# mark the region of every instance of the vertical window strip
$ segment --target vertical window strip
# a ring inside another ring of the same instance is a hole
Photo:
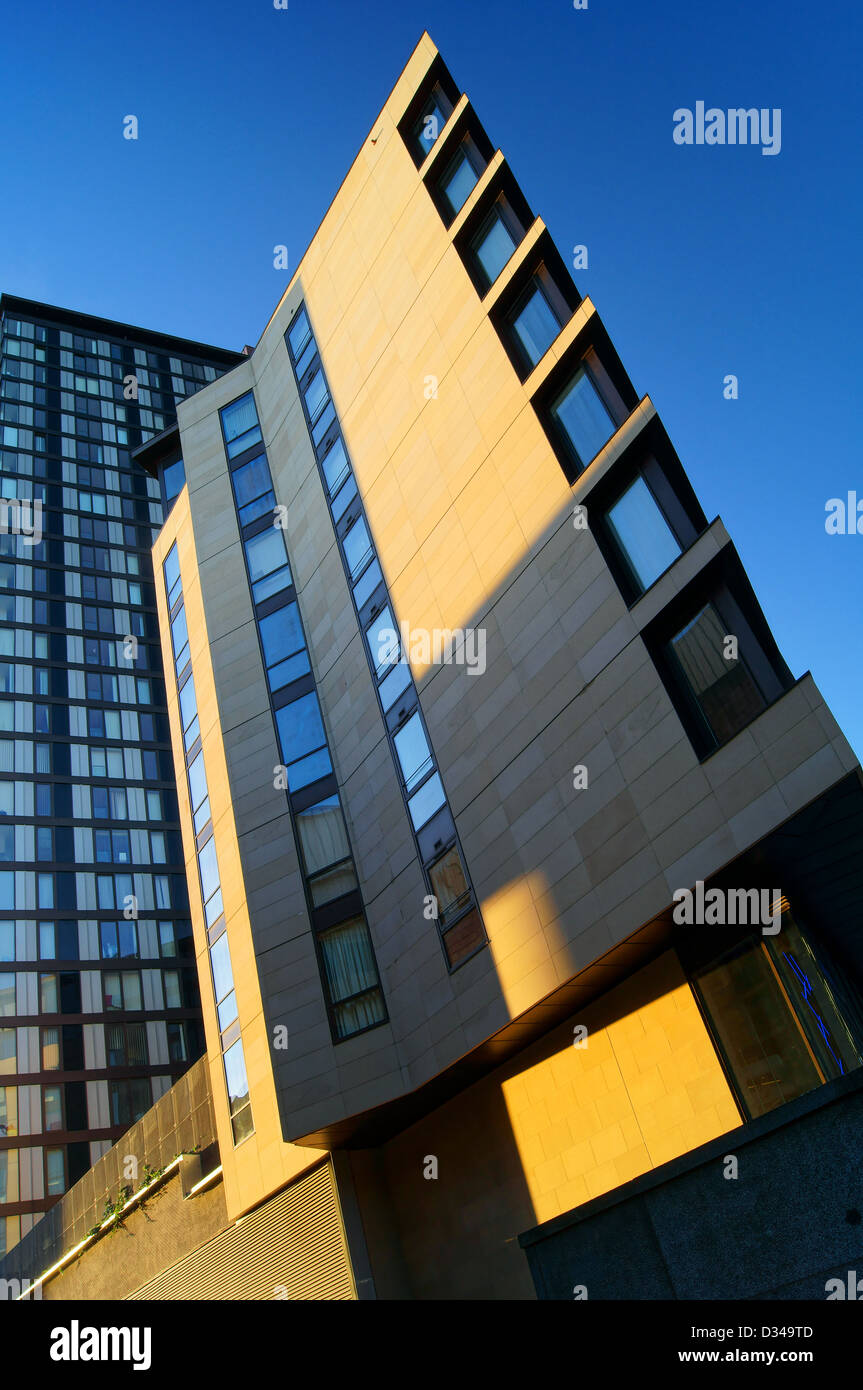
[[[284,335],[345,571],[371,671],[426,884],[438,903],[437,929],[448,968],[452,970],[487,945],[488,938],[456,834],[447,848],[424,857],[418,834],[434,815],[449,805],[424,722],[410,666],[396,638],[384,653],[379,642],[372,650],[373,632],[396,631],[392,606],[361,502],[357,500],[358,490],[333,406],[333,418],[338,432],[324,453],[321,449],[323,437],[316,426],[321,400],[333,403],[306,309],[302,304]],[[462,887],[444,905],[440,897],[440,876],[434,873],[444,859],[449,862],[449,884],[457,874]],[[383,590],[384,599],[363,626],[359,613],[377,588]],[[411,708],[397,729],[390,730],[386,715],[401,700]],[[353,518],[344,534],[340,534],[341,521],[350,507]]]
[[[222,899],[217,855],[212,832],[202,845],[198,842],[210,821],[208,790],[199,733],[194,681],[191,670],[180,688],[180,676],[190,664],[188,635],[177,547],[175,542],[164,561],[163,572],[175,658],[175,674],[183,728],[184,759],[196,844],[196,857],[205,923],[208,932],[222,920],[222,931],[210,944],[209,955],[231,1123],[235,1146],[254,1131],[251,1106],[241,1038],[231,1026],[237,1018],[230,953],[222,917]],[[178,631],[182,650],[178,651]]]
[[[319,781],[335,779],[283,529],[274,524],[262,530],[260,524],[267,511],[275,509],[275,495],[266,451],[256,445],[256,456],[233,465],[231,432],[236,402],[221,411],[225,445],[262,656],[270,692],[270,704],[287,779],[287,803],[304,876],[304,888],[318,960],[322,988],[334,1041],[339,1041],[385,1023],[388,1016],[364,906],[358,914],[355,903],[362,898],[337,788],[314,805],[297,810],[291,796]],[[319,427],[325,429],[335,413],[322,375],[316,375],[309,390]],[[261,436],[253,392],[241,399],[244,436]],[[296,350],[305,358],[315,348],[308,323],[295,323]],[[319,926],[318,911],[350,896],[352,901],[343,921],[327,913],[327,926]],[[261,603],[268,606],[261,616],[256,611]]]

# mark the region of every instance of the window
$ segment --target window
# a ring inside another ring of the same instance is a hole
[[[146,1025],[142,1023],[106,1023],[105,1028],[107,1066],[147,1066],[149,1062],[146,1033]]]
[[[312,338],[312,331],[306,311],[303,306],[296,316],[288,332],[288,336],[293,357],[295,361],[299,360]]]
[[[152,1106],[152,1094],[150,1082],[146,1077],[109,1082],[109,1090],[112,1121],[112,1125],[128,1127],[137,1122]]]
[[[296,601],[292,602],[259,620],[259,625],[270,687],[275,692],[310,671],[310,664],[305,649],[305,644]]]
[[[44,1132],[64,1129],[62,1098],[61,1088],[57,1086],[43,1087]]]
[[[284,762],[287,766],[290,791],[294,791],[326,775],[332,770],[317,696],[314,692],[310,692],[276,711],[276,719]]]
[[[221,415],[228,458],[233,459],[263,440],[258,420],[253,393],[249,393],[220,411]]]
[[[172,609],[182,589],[180,570],[176,543],[171,549],[166,558],[164,564],[165,582],[168,595],[168,608]]]
[[[459,851],[453,846],[431,865],[428,870],[432,888],[438,904],[438,921],[442,928],[469,899],[469,892]]]
[[[354,587],[354,597],[357,608],[361,609],[381,583],[383,578],[381,569],[377,560],[373,560]]]
[[[362,917],[357,917],[319,934],[318,940],[323,961],[325,977],[337,1036],[343,1038],[384,1021],[385,1009],[367,926]]]
[[[507,322],[524,368],[529,371],[540,361],[558,334],[563,320],[552,306],[551,297],[557,298],[547,276],[537,275],[533,276],[507,317]]]
[[[787,909],[778,934],[738,942],[693,971],[693,984],[714,1033],[738,1095],[748,1116],[752,1119],[863,1064],[862,1042],[841,1010],[814,950]]]
[[[16,1002],[16,975],[11,972],[0,973],[0,1017],[11,1017],[17,1014]]]
[[[424,105],[420,116],[414,124],[412,132],[417,151],[421,159],[427,155],[438,138],[453,107],[439,84],[435,83]]]
[[[304,396],[310,423],[313,427],[320,418],[330,398],[328,389],[321,369],[319,368],[306,389]]]
[[[237,1008],[227,934],[223,933],[213,945],[210,951],[211,965],[220,1031],[224,1031],[237,1017]]]
[[[204,909],[207,925],[209,926],[222,914],[222,899],[217,858],[214,837],[211,837],[198,854]]]
[[[18,1134],[18,1119],[17,1088],[13,1086],[0,1086],[0,1138],[12,1137]]]
[[[296,821],[303,861],[314,905],[318,906],[355,889],[357,885],[338,795],[333,795],[297,813]]]
[[[100,922],[101,948],[103,959],[137,958],[138,953],[137,924],[133,921],[124,919],[118,922]]]
[[[418,831],[445,802],[445,796],[440,776],[435,772],[409,800],[408,807],[414,829]]]
[[[434,765],[419,712],[416,712],[394,736],[394,742],[404,781],[406,791],[410,792],[420,783]]]
[[[511,257],[521,234],[521,228],[516,229],[515,220],[500,198],[470,243],[470,250],[485,288],[490,288]]]
[[[179,702],[181,721],[184,733],[184,744],[187,751],[193,746],[199,736],[199,724],[197,713],[196,695],[193,677],[191,673],[179,692]]]
[[[350,470],[343,441],[339,435],[321,462],[331,498],[335,495],[347,477]]]
[[[42,1027],[41,1032],[41,1066],[43,1071],[54,1070],[59,1070],[61,1065],[60,1042],[60,1027]]]
[[[57,974],[43,974],[39,976],[40,992],[40,1013],[45,1014],[59,1013],[58,978]]]
[[[199,834],[210,820],[211,815],[202,749],[188,768],[190,795],[193,816],[195,835]]]
[[[45,1149],[45,1189],[47,1195],[61,1195],[66,1189],[65,1166],[65,1153],[63,1148]]]
[[[351,581],[356,580],[374,554],[373,548],[368,533],[364,518],[360,516],[353,524],[343,539],[343,544],[345,555],[348,565]]]
[[[242,1043],[239,1039],[224,1054],[225,1075],[234,1141],[236,1145],[253,1132],[252,1113]]]
[[[643,476],[639,475],[607,511],[608,527],[639,592],[646,591],[681,553],[681,547]]]
[[[171,622],[172,641],[177,675],[181,675],[190,659],[190,650],[185,607],[183,604]]]
[[[389,604],[377,616],[374,621],[365,631],[377,679],[389,672],[399,659],[400,651],[398,634]]]
[[[252,583],[252,594],[256,604],[292,585],[292,578],[283,535],[280,529],[273,527],[246,540],[244,544]]]
[[[0,1075],[13,1075],[17,1070],[16,1030],[12,1028],[0,1028]]]
[[[598,392],[586,367],[582,364],[564,389],[551,404],[550,413],[552,424],[579,471],[588,465],[616,430],[615,422]]]
[[[468,137],[462,143],[457,153],[441,179],[439,186],[453,218],[460,211],[478,181],[481,165],[479,156]]]
[[[162,472],[162,481],[166,506],[169,507],[179,494],[185,484],[185,477],[183,460],[179,459],[165,467]]]
[[[104,1011],[116,1010],[135,1011],[143,1009],[141,977],[140,972],[104,972],[102,978]]]
[[[268,464],[265,455],[260,455],[233,471],[231,475],[238,509],[240,525],[244,527],[273,510],[275,501]]]
[[[713,603],[709,603],[672,638],[669,649],[684,686],[716,745],[726,742],[742,729],[766,707],[766,700],[741,656],[725,659],[727,631]]]
[[[166,1026],[169,1056],[170,1062],[185,1062],[188,1058],[185,1024],[181,1022],[168,1022]]]

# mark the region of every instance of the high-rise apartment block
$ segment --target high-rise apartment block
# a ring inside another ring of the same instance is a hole
[[[170,506],[152,553],[196,962],[200,981],[212,1115],[199,1130],[204,1161],[182,1159],[178,1127],[144,1119],[88,1178],[91,1207],[110,1189],[126,1146],[168,1169],[159,1267],[142,1257],[119,1291],[133,1297],[533,1298],[803,1296],[860,1256],[859,1183],[849,1158],[862,1103],[861,768],[808,673],[795,678],[782,658],[723,521],[706,516],[651,400],[632,383],[605,327],[427,34],[396,83],[253,352],[177,407],[178,422],[135,451],[135,464]],[[50,1245],[22,1242],[20,1273],[50,1273],[43,1297],[76,1297],[109,1266],[108,1241],[68,1255],[85,1231],[71,1204]]]
[[[163,492],[131,462],[131,450],[175,421],[176,404],[236,363],[238,354],[5,295],[0,300],[0,462],[2,469],[0,556],[0,1199],[0,1251],[6,1251],[172,1083],[201,1052],[200,1011],[174,782],[150,552],[163,518]]]

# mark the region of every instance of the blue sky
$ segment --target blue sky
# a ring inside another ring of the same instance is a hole
[[[424,27],[429,31],[564,254],[575,244],[587,244],[590,266],[574,275],[580,290],[594,299],[638,391],[651,393],[710,519],[721,511],[794,675],[810,670],[859,754],[863,752],[860,690],[863,535],[827,536],[824,526],[826,500],[863,488],[855,404],[860,396],[860,148],[855,108],[862,23],[853,0],[788,7],[787,0],[729,0],[714,6],[599,0],[576,12],[570,1],[404,0],[290,0],[287,12],[265,0],[150,0],[146,6],[51,2],[4,10],[0,123],[4,136],[0,287],[8,291],[236,348],[256,341],[290,275],[273,269],[273,246],[285,243],[294,268]],[[673,111],[702,100],[715,107],[782,108],[782,149],[772,158],[751,147],[677,146],[672,139]],[[121,138],[126,114],[139,118],[139,141]],[[739,378],[739,400],[723,400],[723,377]]]

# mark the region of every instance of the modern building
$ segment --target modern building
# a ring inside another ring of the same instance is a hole
[[[421,38],[252,353],[177,408],[178,423],[135,451],[135,460],[173,499],[152,555],[206,1048],[213,1126],[194,1147],[158,1119],[133,1142],[167,1170],[160,1259],[139,1223],[138,1260],[113,1287],[128,1297],[322,1297],[435,1298],[804,1297],[861,1258],[861,1176],[852,1159],[863,1097],[862,770],[808,673],[795,678],[782,658],[723,521],[707,518],[651,400],[633,385],[611,339],[427,34]],[[36,1231],[3,1275],[46,1273],[42,1296],[64,1298],[104,1284],[112,1247],[81,1224],[116,1180],[127,1135],[41,1246]],[[316,1233],[337,1229],[326,1253]]]
[[[5,1252],[172,1083],[201,1052],[200,1011],[174,784],[150,551],[163,519],[163,493],[131,463],[131,449],[174,422],[177,403],[238,362],[238,354],[4,294],[0,302],[0,437],[2,473],[0,540],[0,1241]]]

